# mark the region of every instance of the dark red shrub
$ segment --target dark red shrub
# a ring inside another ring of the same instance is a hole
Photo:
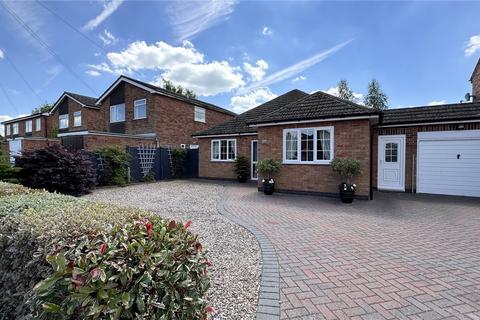
[[[96,172],[88,154],[83,151],[70,151],[59,144],[54,144],[46,148],[33,151],[25,151],[21,156],[16,159],[16,165],[22,168],[20,172],[20,177],[23,185],[33,188],[42,188],[51,191],[78,196],[87,193],[96,186]]]

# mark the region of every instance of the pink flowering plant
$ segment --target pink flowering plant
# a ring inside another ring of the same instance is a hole
[[[210,285],[207,270],[210,264],[196,235],[187,230],[192,221],[183,224],[172,221],[167,222],[159,218],[151,218],[115,226],[110,233],[94,239],[84,238],[75,247],[47,258],[53,268],[53,274],[36,285],[34,289],[37,297],[37,305],[42,307],[40,312],[36,315],[36,319],[207,319],[207,314],[215,310],[206,304],[204,297]]]

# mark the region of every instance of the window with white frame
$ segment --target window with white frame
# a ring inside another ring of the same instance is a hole
[[[9,136],[11,131],[9,130],[11,130],[11,126],[7,124],[6,126],[5,124],[6,136]]]
[[[195,112],[194,110],[195,115],[195,119],[194,120],[198,122],[206,122],[206,110],[203,108],[199,107],[195,107]]]
[[[12,126],[12,131],[13,135],[15,135],[19,134],[19,124],[17,123],[13,123]]]
[[[35,129],[36,131],[40,131],[41,129],[41,118],[36,118],[35,121]]]
[[[63,129],[68,128],[69,124],[68,114],[61,114],[63,115],[59,115],[59,129]]]
[[[113,123],[117,122],[121,122],[125,121],[125,104],[120,104],[116,105],[110,106],[110,122]]]
[[[211,151],[211,161],[234,161],[236,158],[236,139],[221,139],[217,140],[212,140]]]
[[[73,113],[74,127],[77,127],[82,125],[82,118],[81,111],[76,111]]]
[[[135,100],[134,103],[134,119],[143,119],[147,117],[147,106],[146,99],[142,99],[138,100]]]
[[[330,163],[333,158],[333,148],[334,144],[333,137],[333,127],[321,127],[317,128],[306,128],[284,129],[283,134],[283,159],[284,163],[311,163],[326,164]]]
[[[27,133],[31,133],[32,131],[32,120],[27,120],[25,123],[25,132]]]

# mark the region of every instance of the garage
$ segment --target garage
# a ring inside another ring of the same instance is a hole
[[[480,197],[480,130],[467,130],[463,131],[456,131],[422,132],[418,132],[417,155],[418,159],[417,164],[417,193],[423,193],[449,195]]]
[[[11,140],[7,143],[9,143],[9,148],[10,162],[13,163],[15,162],[14,156],[16,156],[21,155],[22,147],[22,140],[20,139],[14,139],[16,140]]]

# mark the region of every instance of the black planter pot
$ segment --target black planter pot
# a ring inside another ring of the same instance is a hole
[[[246,182],[248,178],[245,176],[237,176],[237,178],[240,183],[244,183]]]
[[[355,193],[355,191],[353,190],[343,190],[341,187],[340,192],[340,198],[343,203],[352,203],[354,199]]]
[[[263,185],[263,190],[265,195],[272,195],[274,191],[274,187],[275,185],[274,183],[264,182]]]

